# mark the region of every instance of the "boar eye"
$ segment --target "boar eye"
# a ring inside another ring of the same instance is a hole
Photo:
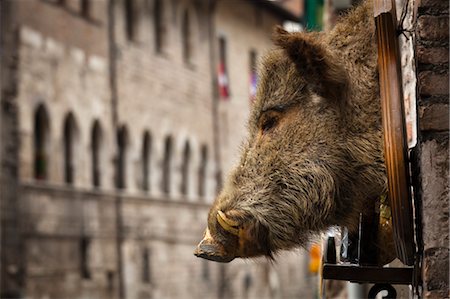
[[[263,132],[266,132],[273,128],[275,126],[277,122],[277,118],[273,117],[267,117],[263,122],[261,128]]]

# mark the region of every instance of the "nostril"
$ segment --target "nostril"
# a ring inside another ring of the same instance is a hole
[[[218,247],[216,245],[208,244],[203,244],[199,245],[199,252],[206,254],[215,255],[217,255],[219,251]]]
[[[198,245],[198,246],[196,250],[194,251],[194,255],[198,257],[217,262],[227,263],[233,260],[235,256],[231,256],[224,253],[222,249],[218,246],[214,244],[202,244],[203,242]]]

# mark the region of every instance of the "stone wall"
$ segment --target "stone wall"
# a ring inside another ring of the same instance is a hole
[[[417,20],[415,49],[416,53],[418,88],[418,164],[420,171],[419,193],[422,205],[423,261],[422,275],[424,288],[423,293],[425,298],[441,298],[449,296],[449,191],[449,75],[448,71],[449,65],[449,5],[448,1],[430,0],[422,0],[417,2]]]
[[[134,26],[135,34],[132,40],[128,39],[126,33],[126,22],[124,10],[124,1],[116,1],[114,9],[116,23],[114,30],[117,43],[118,123],[127,127],[129,138],[129,149],[127,165],[127,171],[130,175],[127,181],[127,192],[139,192],[139,181],[138,177],[143,137],[145,132],[149,132],[152,140],[151,166],[155,169],[161,168],[164,160],[164,139],[171,136],[173,143],[171,173],[179,173],[183,160],[184,145],[189,144],[191,150],[190,169],[190,178],[187,190],[187,199],[198,202],[196,170],[201,161],[201,147],[206,146],[208,152],[207,173],[207,199],[211,200],[215,190],[214,172],[212,116],[212,92],[209,55],[209,45],[206,1],[194,6],[187,1],[162,1],[162,18],[166,26],[163,34],[165,42],[160,51],[155,50],[155,19],[150,1],[135,1],[137,8]],[[189,62],[183,61],[182,46],[182,16],[186,10],[190,13],[192,52],[192,57]],[[160,172],[155,171],[150,179],[150,193],[157,196],[161,195],[161,184],[162,178]],[[170,183],[170,198],[181,198],[180,186],[182,181],[178,175]]]
[[[92,186],[90,153],[91,145],[91,132],[95,120],[99,120],[102,133],[100,163],[102,172],[101,179],[103,188],[113,188],[113,165],[112,160],[114,149],[106,145],[115,143],[110,116],[111,112],[107,62],[106,56],[90,55],[86,49],[70,46],[52,38],[46,31],[37,31],[23,23],[20,30],[20,40],[19,53],[21,58],[20,63],[18,104],[19,106],[21,139],[20,156],[20,171],[21,179],[28,181],[34,179],[33,168],[33,149],[34,119],[38,106],[46,107],[49,122],[48,148],[51,155],[47,158],[48,180],[64,185],[64,123],[70,112],[74,116],[76,133],[74,137],[74,163],[75,179],[73,184],[78,187],[88,188]]]

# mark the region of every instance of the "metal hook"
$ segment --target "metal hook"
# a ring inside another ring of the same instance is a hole
[[[393,299],[397,298],[397,293],[394,287],[390,284],[375,284],[370,290],[368,294],[368,298],[371,299],[375,299],[377,294],[381,292],[382,291],[387,291],[388,293],[387,295],[382,297],[382,298],[387,299]]]

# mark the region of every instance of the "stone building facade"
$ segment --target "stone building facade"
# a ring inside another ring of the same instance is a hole
[[[227,266],[196,259],[192,253],[202,234],[208,209],[220,184],[222,174],[230,168],[243,136],[245,120],[250,109],[249,76],[256,64],[256,59],[271,47],[270,35],[273,26],[297,17],[269,1],[119,0],[42,0],[14,1],[1,1],[2,41],[2,108],[1,123],[2,141],[1,214],[2,238],[1,297],[58,298],[288,298],[308,296],[315,290],[308,284],[315,281],[306,275],[307,261],[299,252],[282,254],[275,265],[262,259],[256,262],[235,261]],[[217,90],[217,64],[222,53],[226,57],[230,96],[222,101]]]

